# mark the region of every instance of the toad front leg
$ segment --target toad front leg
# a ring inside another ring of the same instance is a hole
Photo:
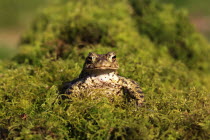
[[[119,84],[124,88],[122,89],[126,92],[124,93],[128,93],[128,96],[133,99],[136,100],[136,104],[139,106],[142,106],[144,101],[144,95],[142,90],[138,84],[134,81],[123,77],[119,77],[118,85]]]

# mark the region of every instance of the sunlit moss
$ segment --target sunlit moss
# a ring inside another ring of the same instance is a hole
[[[182,11],[176,10],[171,6],[154,3],[149,0],[139,0],[140,4],[145,4],[140,9],[136,8],[131,3],[135,1],[119,0],[107,0],[102,3],[96,0],[84,0],[78,1],[74,0],[63,4],[53,5],[48,8],[37,18],[29,31],[23,36],[17,56],[13,60],[9,61],[1,62],[0,72],[0,138],[39,139],[137,139],[206,139],[209,135],[209,110],[210,106],[209,87],[209,76],[207,71],[209,67],[208,44],[202,36],[195,32],[189,23],[186,16]],[[84,58],[90,51],[94,51],[98,53],[106,53],[109,51],[115,51],[120,65],[119,74],[126,77],[133,79],[139,83],[145,94],[145,103],[143,107],[138,107],[132,102],[125,103],[117,99],[113,101],[103,95],[103,93],[95,94],[93,98],[87,97],[79,98],[63,99],[63,95],[59,94],[63,83],[78,77],[83,65]],[[181,39],[185,41],[186,49],[180,47],[178,43]],[[172,48],[175,49],[174,53],[179,56],[176,58],[171,54]],[[186,54],[192,55],[190,61],[186,58]],[[144,16],[142,17],[136,10],[141,10]],[[177,30],[184,35],[179,36]],[[142,21],[149,22],[148,25]],[[196,63],[195,67],[190,65]],[[173,43],[173,39],[178,42]]]
[[[196,32],[194,28],[190,23],[189,18],[186,11],[182,10],[177,10],[171,5],[159,4],[158,1],[148,0],[130,0],[131,4],[134,8],[136,20],[138,27],[140,33],[147,36],[155,43],[157,48],[161,50],[164,45],[168,48],[168,53],[174,58],[183,62],[190,68],[209,70],[209,64],[208,66],[209,57],[205,57],[210,53],[210,47],[208,43]]]

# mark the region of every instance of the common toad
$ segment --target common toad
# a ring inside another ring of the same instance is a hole
[[[65,91],[66,94],[74,96],[78,96],[78,95],[83,93],[89,94],[93,94],[97,89],[97,91],[101,91],[102,93],[110,96],[115,95],[123,96],[124,98],[133,99],[135,100],[137,105],[141,106],[144,100],[144,95],[139,85],[134,81],[121,76],[117,75],[117,72],[116,72],[119,67],[118,63],[116,59],[116,54],[113,52],[109,52],[106,54],[98,54],[91,52],[86,58],[82,71],[78,78],[66,84],[65,87],[67,87]]]

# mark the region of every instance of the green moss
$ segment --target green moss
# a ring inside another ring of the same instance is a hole
[[[7,59],[13,57],[15,54],[15,48],[13,48],[10,46],[0,43],[0,59],[4,59],[2,60]]]
[[[143,34],[149,37],[156,45],[160,49],[165,45],[168,49],[168,53],[174,58],[183,62],[190,68],[203,69],[208,70],[209,68],[207,62],[209,61],[209,57],[205,57],[210,53],[210,47],[208,43],[196,32],[194,28],[190,23],[188,16],[185,11],[181,10],[176,10],[172,5],[160,4],[156,1],[148,0],[130,0],[132,6],[133,6],[136,16],[136,20],[140,34]]]
[[[209,122],[209,113],[210,103],[209,90],[210,84],[208,71],[209,65],[209,57],[206,52],[208,52],[208,44],[203,37],[196,33],[186,19],[187,16],[169,6],[156,3],[146,0],[138,1],[141,3],[135,5],[142,6],[139,10],[143,10],[143,17],[130,2],[133,1],[107,0],[102,3],[96,0],[82,0],[78,2],[75,0],[67,3],[49,6],[35,21],[31,28],[24,36],[20,45],[19,52],[13,60],[9,61],[0,62],[0,138],[39,139],[143,139],[208,139],[210,127]],[[89,97],[65,99],[61,98],[66,95],[60,95],[59,90],[63,82],[72,80],[78,76],[82,68],[84,58],[90,51],[94,51],[98,53],[105,53],[109,51],[116,51],[120,66],[119,73],[123,76],[133,79],[140,84],[145,94],[145,104],[142,108],[137,107],[133,102],[125,103],[118,99],[111,101],[101,93],[93,95]],[[184,40],[186,48],[179,48],[178,41]],[[152,23],[144,24],[145,19],[152,20]],[[170,49],[175,49],[174,54],[179,55],[175,58]],[[190,60],[187,56],[187,54],[193,55]],[[189,64],[197,64],[192,68]],[[153,23],[158,25],[153,29]],[[175,28],[175,24],[180,27]],[[154,30],[159,31],[154,34]],[[144,30],[140,28],[144,26]],[[177,31],[181,31],[179,35]],[[172,40],[176,40],[174,44]],[[170,21],[170,24],[165,23]],[[186,27],[186,34],[184,30]]]

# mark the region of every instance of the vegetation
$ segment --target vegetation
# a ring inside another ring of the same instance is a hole
[[[0,29],[11,27],[18,27],[16,26],[20,27],[18,28],[26,26],[26,23],[31,20],[31,16],[34,15],[35,12],[38,6],[42,4],[43,5],[45,4],[47,0],[42,0],[44,1],[38,0],[33,0],[29,1],[25,0],[14,1],[10,0],[6,1],[4,0],[0,0],[0,20],[1,18],[0,25]]]
[[[161,0],[162,2],[166,2],[175,4],[176,6],[180,7],[184,8],[182,7],[188,8],[190,12],[195,13],[201,14],[202,12],[202,15],[209,16],[210,11],[208,7],[208,3],[209,5],[210,3],[209,1],[205,1],[204,3],[200,3],[196,0],[184,0],[186,1],[178,0]]]
[[[2,59],[11,58],[15,53],[15,51],[16,49],[8,47],[4,47],[7,45],[3,44],[0,44],[0,59]]]
[[[209,45],[201,35],[195,31],[187,19],[187,15],[184,11],[176,10],[172,6],[155,2],[151,0],[107,0],[102,3],[96,0],[73,0],[70,2],[55,4],[50,6],[39,15],[28,32],[23,37],[19,49],[19,53],[11,60],[0,62],[0,138],[35,139],[148,139],[208,139],[210,134],[210,102],[209,90],[210,85],[209,74],[209,58],[208,54],[210,49]],[[109,51],[116,51],[121,68],[120,66],[119,74],[126,77],[133,79],[140,84],[145,94],[145,105],[137,108],[133,102],[127,103],[123,103],[118,100],[111,102],[99,92],[94,100],[88,97],[80,98],[62,99],[59,90],[62,86],[63,82],[69,81],[77,77],[82,68],[84,57],[90,52],[105,53]]]

